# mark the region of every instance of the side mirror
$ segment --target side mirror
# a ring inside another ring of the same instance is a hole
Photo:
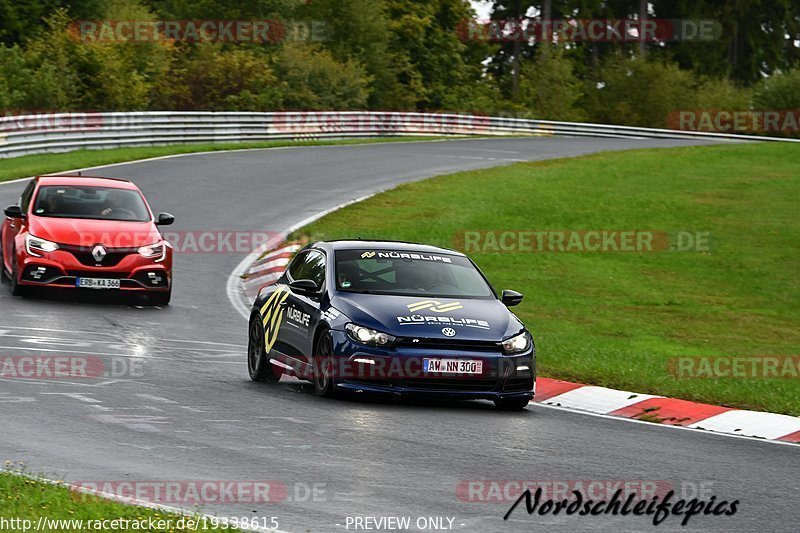
[[[168,213],[159,213],[156,223],[157,226],[162,226],[171,225],[174,223],[175,217]]]
[[[21,207],[17,205],[13,205],[8,207],[4,209],[4,213],[6,217],[13,218],[18,218],[16,219],[24,218],[24,214],[21,209]]]
[[[319,291],[319,287],[315,281],[308,279],[300,279],[302,280],[297,280],[290,283],[289,287],[294,290],[301,293],[315,293]]]
[[[502,303],[509,307],[515,306],[519,304],[523,300],[523,296],[521,293],[511,290],[503,290],[501,299]]]

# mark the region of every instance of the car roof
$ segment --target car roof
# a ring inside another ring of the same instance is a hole
[[[123,179],[92,176],[49,175],[47,176],[40,176],[36,178],[40,185],[71,186],[82,186],[89,187],[93,186],[125,189],[132,190],[139,190],[132,182]]]
[[[464,256],[464,254],[454,250],[411,242],[383,240],[334,240],[330,241],[319,241],[312,246],[319,247],[328,248],[334,251],[339,250],[366,249],[374,249],[405,252],[412,252],[433,253]]]

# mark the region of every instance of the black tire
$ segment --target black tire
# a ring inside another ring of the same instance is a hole
[[[4,277],[6,276],[5,261],[3,250],[2,238],[2,234],[0,232],[0,283],[2,283]]]
[[[248,371],[251,380],[257,382],[277,383],[280,379],[280,374],[269,361],[267,354],[265,353],[264,330],[258,313],[254,313],[251,317],[249,324],[248,343]]]
[[[506,411],[521,411],[525,409],[530,401],[529,399],[525,398],[509,398],[507,399],[502,399],[494,400],[495,405],[499,410]]]
[[[18,280],[18,276],[17,263],[15,259],[15,253],[12,253],[12,270],[9,275],[10,285],[10,289],[13,296],[25,296],[27,293],[27,287],[19,285]]]
[[[333,345],[329,331],[326,330],[321,332],[316,343],[313,355],[313,372],[315,391],[318,396],[325,397],[334,397],[336,394],[334,358],[333,353]]]
[[[151,305],[163,307],[169,305],[171,298],[171,287],[168,291],[164,292],[160,292],[149,295],[148,300]]]

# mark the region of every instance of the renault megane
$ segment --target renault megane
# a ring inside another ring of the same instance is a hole
[[[120,179],[76,176],[41,176],[30,181],[21,196],[19,204],[4,209],[5,219],[0,227],[0,248],[2,252],[2,271],[10,280],[13,295],[21,295],[30,287],[55,287],[73,289],[94,289],[147,294],[153,303],[164,305],[170,302],[172,283],[172,247],[163,237],[158,227],[174,223],[174,217],[166,212],[155,217],[139,189],[129,181]]]

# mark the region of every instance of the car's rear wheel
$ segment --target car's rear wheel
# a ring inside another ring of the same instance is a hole
[[[257,382],[277,383],[281,376],[270,362],[265,351],[264,329],[261,322],[259,313],[254,313],[250,320],[248,340],[248,368],[250,379]]]
[[[316,344],[313,356],[314,371],[314,382],[316,394],[323,397],[330,397],[334,396],[336,392],[334,376],[335,376],[334,366],[333,343],[329,331],[325,330],[320,334]]]
[[[508,411],[519,411],[524,410],[530,401],[529,399],[525,398],[501,398],[503,399],[494,400],[495,405],[499,410]]]

